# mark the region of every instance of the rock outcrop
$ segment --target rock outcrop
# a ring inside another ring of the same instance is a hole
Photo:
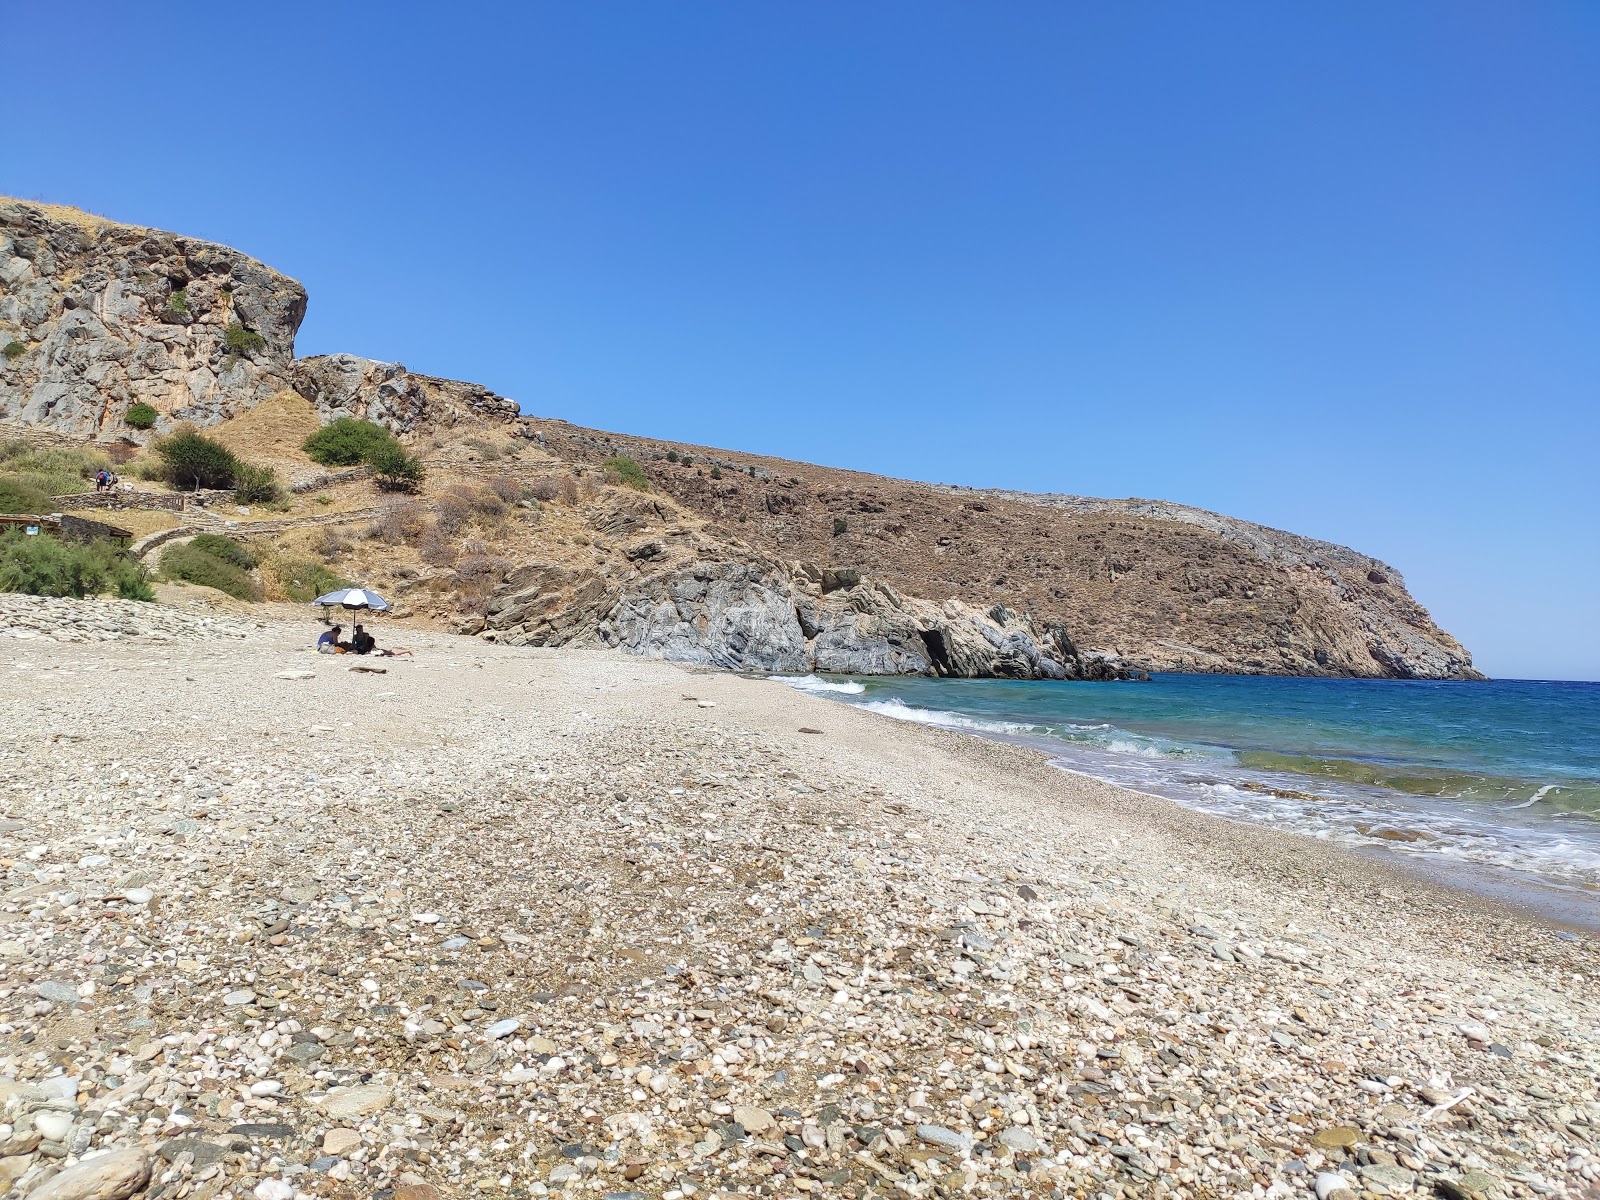
[[[831,561],[881,580],[903,596],[937,599],[952,596],[981,609],[998,603],[1071,629],[1073,643],[1130,670],[1476,680],[1470,653],[1415,601],[1395,567],[1345,547],[1170,502],[1039,495],[947,487],[577,427],[561,421],[528,418],[522,424],[549,452],[577,465],[592,466],[615,454],[640,462],[652,487],[708,521],[734,529],[753,549],[787,560]]]
[[[325,421],[346,417],[365,419],[383,425],[399,435],[425,428],[448,428],[460,423],[486,420],[511,421],[521,412],[517,403],[480,385],[417,374],[396,363],[385,363],[344,353],[300,359],[293,364],[293,387],[314,404]]]
[[[983,613],[952,599],[940,605],[901,596],[883,583],[859,580],[846,590],[823,594],[824,572],[808,564],[782,565],[758,555],[737,559],[692,561],[629,577],[581,573],[555,564],[531,564],[513,571],[489,602],[487,617],[468,626],[489,640],[509,644],[564,645],[593,640],[645,656],[724,669],[786,673],[906,674],[1027,679],[1107,679],[1122,674],[1105,660],[1080,654],[1060,626],[1045,626],[1000,606]]]
[[[163,425],[181,421],[211,425],[289,386],[295,336],[306,309],[307,295],[299,283],[228,247],[150,229],[121,225],[66,208],[0,199],[0,403],[0,419],[83,436],[129,431],[122,421],[129,405],[142,401],[155,407]]]

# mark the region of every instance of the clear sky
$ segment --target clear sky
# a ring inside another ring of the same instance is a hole
[[[590,425],[924,479],[1093,495],[1167,497],[1355,546],[1400,568],[1414,594],[1498,676],[1600,678],[1600,5],[1589,0],[1285,3],[728,3],[131,5],[104,1],[13,6],[7,13],[0,189],[230,243],[303,280],[312,297],[299,352],[347,351],[486,384],[537,413]]]

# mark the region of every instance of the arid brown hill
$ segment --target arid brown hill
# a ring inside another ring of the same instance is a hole
[[[1100,677],[1119,664],[1135,669],[1476,679],[1469,654],[1414,602],[1394,568],[1346,549],[1178,505],[963,490],[590,430],[517,412],[517,404],[478,385],[442,380],[344,354],[296,360],[293,343],[307,300],[299,283],[230,248],[52,206],[0,199],[0,423],[53,434],[138,443],[186,421],[209,427],[303,396],[323,422],[345,414],[379,421],[415,443],[458,446],[475,427],[537,441],[563,473],[627,455],[681,508],[652,518],[664,531],[698,524],[693,537],[646,538],[615,551],[608,508],[587,503],[593,563],[570,579],[555,568],[554,545],[534,541],[499,579],[485,636],[527,640],[591,637],[646,653],[753,669],[776,662],[815,669]],[[127,418],[135,402],[154,409],[154,431],[135,429]]]
[[[1081,650],[1119,658],[1127,666],[1151,670],[1420,678],[1480,678],[1462,644],[1435,625],[1392,566],[1342,547],[1177,504],[969,490],[588,429],[553,420],[534,420],[551,454],[594,465],[615,454],[636,459],[657,488],[760,549],[779,556],[868,572],[909,594],[934,600],[955,596],[972,605],[1003,604],[1065,626]]]

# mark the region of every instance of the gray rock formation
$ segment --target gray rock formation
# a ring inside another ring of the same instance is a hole
[[[327,422],[344,416],[365,419],[381,424],[400,435],[424,427],[449,427],[463,421],[514,420],[520,411],[517,403],[476,384],[416,374],[397,363],[385,363],[348,354],[337,354],[300,359],[293,364],[293,387],[314,404]]]
[[[228,247],[153,230],[121,225],[73,210],[0,199],[0,343],[10,348],[0,359],[0,420],[47,427],[62,433],[87,436],[128,431],[121,421],[130,404],[141,400],[157,408],[163,426],[178,421],[213,424],[287,387],[295,336],[306,307],[306,292],[297,282]]]
[[[561,645],[597,641],[638,655],[725,669],[785,673],[906,674],[1029,679],[1114,678],[1119,672],[1103,659],[1081,656],[1062,631],[1000,607],[983,613],[952,599],[940,605],[901,596],[882,583],[858,580],[847,590],[822,595],[817,569],[800,564],[786,572],[779,564],[758,557],[751,561],[706,561],[675,565],[629,579],[607,578],[602,571],[586,576],[553,564],[532,564],[512,572],[490,601],[487,618],[468,627],[489,640],[514,644]]]

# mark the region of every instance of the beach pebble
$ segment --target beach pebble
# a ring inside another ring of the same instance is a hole
[[[149,1155],[141,1149],[126,1149],[85,1159],[74,1166],[70,1167],[29,1193],[30,1200],[123,1200],[143,1188],[150,1178],[151,1168]]]

